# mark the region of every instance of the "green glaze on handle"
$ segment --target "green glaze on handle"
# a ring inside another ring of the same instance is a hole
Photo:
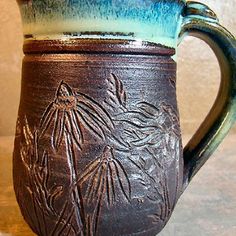
[[[185,189],[193,177],[208,159],[221,142],[235,122],[236,118],[236,39],[227,30],[218,23],[218,20],[214,12],[205,5],[197,2],[188,2],[183,13],[183,21],[182,30],[180,34],[180,41],[184,35],[191,35],[201,39],[208,43],[215,53],[219,62],[221,70],[221,83],[218,95],[212,108],[205,120],[193,137],[186,146],[184,150],[184,189]]]

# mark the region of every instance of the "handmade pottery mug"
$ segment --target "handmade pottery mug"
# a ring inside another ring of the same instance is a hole
[[[209,157],[234,123],[236,112],[236,45],[234,37],[218,23],[216,15],[206,6],[200,3],[181,0],[66,0],[59,1],[46,0],[18,0],[22,16],[25,38],[21,98],[16,131],[14,154],[14,183],[16,196],[23,216],[34,232],[41,236],[72,235],[100,235],[104,236],[133,235],[155,235],[160,232],[167,222],[178,199],[192,178]],[[197,36],[205,41],[211,46],[219,60],[222,72],[222,82],[215,104],[202,125],[183,151],[179,123],[179,117],[176,99],[176,58],[175,54],[177,45],[185,34]]]

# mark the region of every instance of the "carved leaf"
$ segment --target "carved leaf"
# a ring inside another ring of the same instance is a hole
[[[108,95],[109,95],[108,99],[105,100],[105,103],[114,110],[117,109],[126,110],[126,102],[127,98],[125,89],[124,88],[123,84],[121,81],[115,74],[111,73],[110,77],[107,79],[108,89]]]
[[[57,222],[52,230],[50,235],[70,235],[68,232],[72,232],[72,236],[73,235],[83,236],[82,229],[83,228],[77,228],[72,224],[74,213],[74,208],[71,209],[70,204],[69,206],[69,201],[66,201],[59,215]],[[68,209],[70,209],[68,215]],[[67,234],[66,233],[67,230]]]
[[[54,205],[57,198],[60,197],[63,192],[63,186],[54,186],[50,189],[49,193],[50,191],[50,194],[48,200],[50,209],[53,209],[54,213],[55,211]]]

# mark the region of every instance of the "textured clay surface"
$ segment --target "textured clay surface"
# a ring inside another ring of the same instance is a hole
[[[182,148],[176,94],[176,64],[171,57],[174,53],[173,49],[155,45],[150,56],[148,45],[140,46],[139,52],[132,53],[132,47],[129,42],[109,40],[99,47],[92,41],[88,53],[83,52],[89,40],[82,40],[78,43],[77,53],[52,54],[30,54],[25,56],[23,66],[23,76],[20,105],[17,123],[13,167],[14,184],[17,199],[24,217],[34,232],[41,236],[69,235],[92,236],[98,235],[105,236],[135,235],[146,236],[154,236],[164,227],[172,212],[182,189],[183,174]],[[108,45],[110,53],[95,52]],[[48,46],[53,52],[54,42]],[[128,46],[124,54],[122,48]],[[46,50],[45,45],[40,50]],[[61,50],[64,51],[62,42]]]

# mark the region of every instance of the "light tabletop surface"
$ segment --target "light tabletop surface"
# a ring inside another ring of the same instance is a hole
[[[236,236],[236,135],[229,135],[210,159],[207,163],[200,171],[191,183],[180,199],[170,220],[166,227],[158,236]],[[13,137],[0,137],[0,236],[32,236],[34,235],[24,221],[20,213],[14,194],[12,183],[12,161]]]

